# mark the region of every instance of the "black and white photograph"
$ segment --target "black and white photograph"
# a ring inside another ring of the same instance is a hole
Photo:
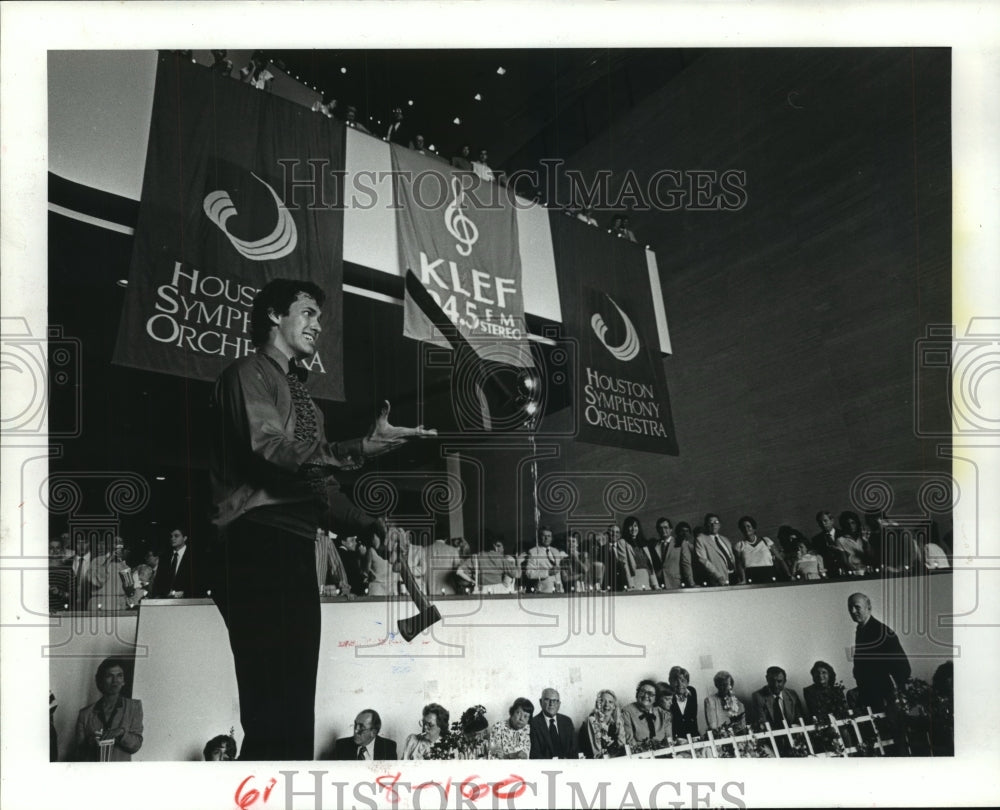
[[[3,806],[12,808],[141,800],[151,807],[687,807],[957,805],[997,803],[991,667],[997,651],[996,450],[1000,413],[996,10],[976,3],[918,6],[909,20],[894,7],[709,4],[702,8],[622,2],[573,5],[488,3],[3,4],[3,336]]]

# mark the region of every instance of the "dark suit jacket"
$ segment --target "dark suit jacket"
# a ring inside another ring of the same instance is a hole
[[[398,760],[396,741],[376,735],[374,742],[374,759],[379,760]],[[332,760],[357,760],[357,748],[352,737],[336,739]]]
[[[841,570],[843,566],[843,559],[840,553],[834,544],[835,538],[832,540],[826,532],[820,532],[811,538],[811,546],[813,551],[821,555],[827,572],[828,577],[836,577],[841,576]]]
[[[858,686],[862,704],[879,711],[883,708],[886,700],[893,696],[892,680],[899,688],[910,677],[911,669],[906,655],[895,633],[873,616],[866,623],[856,627],[853,673]]]
[[[772,728],[781,727],[793,724],[805,716],[801,702],[795,691],[787,688],[783,689],[780,695],[781,709],[784,715],[785,723],[780,723],[775,710],[773,698],[769,690],[766,686],[753,693],[751,697],[750,716],[751,722],[755,724],[762,724],[767,721]]]
[[[573,723],[569,717],[558,713],[556,717],[560,746],[554,749],[548,728],[548,720],[542,712],[532,718],[530,722],[530,738],[531,742],[530,759],[568,758],[575,759],[578,753],[577,738]]]
[[[666,708],[670,711],[672,723],[672,733],[674,737],[685,737],[688,733],[694,737],[699,735],[697,716],[699,705],[696,689],[688,687],[689,694],[683,714],[672,695]]]
[[[153,584],[152,593],[153,597],[166,597],[171,590],[184,592],[185,599],[203,595],[197,574],[199,573],[197,555],[188,541],[183,557],[180,561],[176,575],[173,574],[171,563],[173,550],[165,551],[161,557]]]

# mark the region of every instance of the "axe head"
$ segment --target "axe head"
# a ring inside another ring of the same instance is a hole
[[[398,620],[398,626],[399,632],[408,643],[421,632],[440,620],[441,616],[436,606],[431,603],[426,609],[422,610],[415,616]]]

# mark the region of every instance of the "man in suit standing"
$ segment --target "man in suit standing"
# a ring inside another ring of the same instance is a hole
[[[816,514],[815,519],[820,532],[811,538],[812,550],[821,556],[828,576],[832,578],[840,576],[843,565],[843,559],[836,543],[837,534],[835,521],[831,512],[822,510]]]
[[[374,709],[365,709],[358,714],[353,724],[354,736],[336,739],[332,760],[398,760],[396,741],[379,736],[382,724],[380,716]]]
[[[566,554],[552,547],[553,535],[552,531],[548,526],[544,525],[539,528],[536,545],[524,552],[521,564],[524,575],[524,581],[529,592],[550,593],[562,591],[562,585],[559,574],[561,560]]]
[[[799,721],[804,715],[801,702],[796,692],[785,687],[787,679],[786,672],[779,666],[770,666],[766,672],[767,685],[752,693],[750,711],[751,721],[757,724],[769,723],[772,728],[784,728]]]
[[[696,531],[695,544],[695,557],[698,563],[696,577],[701,581],[711,586],[722,586],[730,584],[735,574],[735,555],[729,539],[719,533],[721,524],[717,515],[710,513],[705,516],[704,528]]]
[[[434,596],[439,595],[453,595],[457,593],[456,582],[456,572],[461,562],[458,551],[443,539],[437,538],[427,550],[428,563],[430,568],[427,579],[428,593]]]
[[[575,729],[572,720],[558,711],[561,702],[559,694],[554,688],[545,688],[542,693],[540,700],[542,712],[530,720],[530,738],[531,742],[530,759],[577,758],[577,745]]]
[[[384,138],[385,141],[398,144],[405,146],[409,146],[409,136],[403,121],[403,111],[401,107],[397,106],[392,111],[392,120],[388,126]]]
[[[71,562],[72,578],[70,606],[72,610],[86,610],[91,596],[92,588],[90,570],[93,557],[90,544],[85,532],[79,532],[75,541],[75,555]]]
[[[170,535],[171,554],[167,560],[158,566],[152,594],[157,597],[195,597],[199,595],[196,585],[194,561],[186,533],[179,528],[174,528]]]
[[[863,593],[855,593],[848,598],[848,608],[851,618],[857,623],[855,641],[853,674],[858,686],[861,704],[875,711],[880,711],[893,701],[895,689],[902,686],[911,674],[910,664],[897,636],[891,629],[871,615],[871,599]]]

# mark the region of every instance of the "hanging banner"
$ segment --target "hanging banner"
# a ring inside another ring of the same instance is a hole
[[[663,364],[659,354],[656,321],[651,297],[646,255],[642,247],[552,211],[550,221],[563,322],[568,335],[577,340],[577,369],[573,385],[580,441],[671,455],[679,455]]]
[[[250,328],[251,304],[258,290],[272,279],[280,277],[312,281],[326,293],[319,350],[308,364],[310,393],[319,398],[343,401],[342,274],[343,223],[342,184],[344,157],[343,125],[171,53],[163,53],[158,66],[145,171],[128,286],[113,361],[123,365],[210,381],[235,359],[254,352]]]
[[[520,367],[530,367],[533,363],[527,346],[516,213],[513,194],[498,184],[480,179],[475,174],[454,169],[438,159],[395,144],[391,145],[397,228],[401,268],[410,269],[481,358]],[[445,346],[450,345],[407,294],[404,301],[404,336]]]

